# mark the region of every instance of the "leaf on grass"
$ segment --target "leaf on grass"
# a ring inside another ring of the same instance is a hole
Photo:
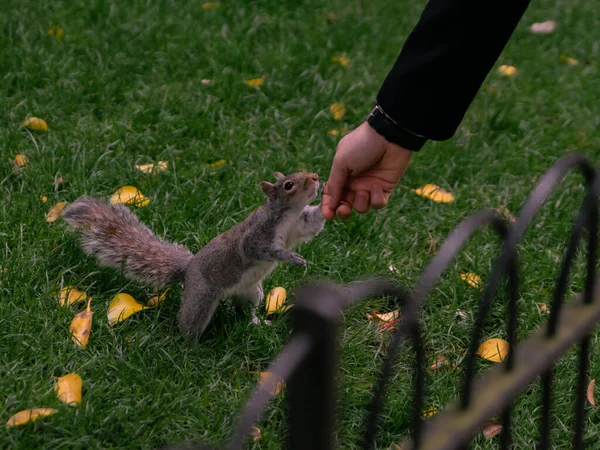
[[[334,120],[340,120],[344,117],[345,113],[345,108],[343,103],[334,103],[330,105],[330,112],[332,113]]]
[[[217,2],[204,2],[202,6],[203,9],[215,9],[219,7],[219,3]]]
[[[221,159],[214,162],[210,163],[209,162],[209,166],[213,168],[217,168],[223,166],[226,162],[226,160],[225,159]]]
[[[108,313],[108,321],[110,326],[113,326],[117,323],[124,321],[132,315],[138,312],[149,308],[139,303],[130,295],[126,293],[120,293],[115,295],[109,305],[107,315]]]
[[[42,202],[42,203],[46,203],[48,199],[47,196],[43,195],[42,196],[41,194],[40,199]]]
[[[587,399],[592,406],[596,408],[594,396],[595,383],[595,379],[592,379],[589,384],[587,388]]]
[[[388,270],[393,273],[397,274],[401,274],[400,273],[396,266],[392,264],[389,264],[388,266]]]
[[[285,288],[281,287],[274,287],[267,295],[265,304],[267,316],[276,312],[282,312],[282,307],[286,300],[287,296],[287,292]]]
[[[566,55],[560,55],[559,57],[559,61],[564,62],[571,66],[575,66],[579,64],[579,61],[573,58],[565,56]]]
[[[81,395],[82,387],[82,379],[78,374],[72,373],[58,378],[56,378],[57,382],[55,388],[59,400],[69,405],[77,405],[81,403],[82,393]]]
[[[545,303],[542,303],[538,305],[539,312],[542,313],[548,314],[550,313],[550,309],[548,307]]]
[[[480,286],[481,282],[481,278],[477,275],[473,273],[460,273],[460,278],[472,287],[477,288]]]
[[[487,340],[481,344],[476,352],[476,354],[485,359],[495,362],[500,362],[504,361],[509,352],[509,343],[503,339],[495,338]]]
[[[516,222],[516,219],[512,213],[507,208],[503,206],[496,207],[496,211],[503,217],[507,220],[513,223]]]
[[[23,167],[28,163],[28,159],[25,155],[21,154],[17,154],[14,159],[14,161],[13,165],[15,169],[18,169]]]
[[[424,197],[436,202],[443,203],[448,203],[453,202],[455,198],[452,194],[445,190],[434,184],[426,184],[414,190],[417,195]]]
[[[456,316],[463,320],[465,320],[467,316],[467,314],[463,311],[458,310],[457,312],[456,310]]]
[[[146,164],[136,165],[136,169],[144,173],[150,174],[159,172],[164,171],[168,168],[168,162],[166,161],[159,161],[155,164],[156,163],[150,163]]]
[[[47,131],[48,129],[48,125],[43,119],[35,117],[30,117],[24,121],[23,126],[31,130],[36,131]]]
[[[341,135],[345,132],[345,128],[341,127],[343,128],[329,130],[328,133],[328,135],[332,136],[336,136]]]
[[[53,27],[52,25],[48,31],[48,35],[54,38],[55,40],[60,41],[62,38],[64,31],[62,27],[54,25]]]
[[[437,414],[438,410],[436,407],[431,407],[427,409],[422,411],[422,417],[424,418],[428,418],[433,416]]]
[[[490,420],[486,422],[486,426],[483,430],[483,434],[486,439],[491,439],[497,435],[500,434],[503,428],[503,425],[499,422],[495,420]]]
[[[50,408],[35,408],[31,409],[23,410],[15,414],[7,421],[6,426],[7,428],[12,427],[24,425],[30,422],[36,421],[38,418],[50,416],[58,412],[56,409]]]
[[[59,202],[48,211],[45,222],[50,223],[54,222],[59,218],[62,211],[67,204],[67,202]]]
[[[91,304],[92,298],[89,298],[86,310],[81,312],[74,317],[71,323],[70,328],[72,339],[79,347],[84,348],[87,346],[89,340],[92,324],[93,313],[91,310]]]
[[[500,65],[497,72],[504,76],[509,78],[515,76],[517,72],[517,68],[515,66],[507,65]]]
[[[428,368],[432,371],[438,370],[442,368],[450,365],[450,363],[446,356],[442,354],[441,354],[436,357],[434,363]]]
[[[161,294],[153,297],[147,302],[147,306],[150,307],[154,307],[165,301],[166,295],[169,289],[167,289]]]
[[[273,396],[277,395],[282,392],[285,387],[285,383],[282,379],[277,379],[275,374],[271,372],[259,372],[259,377],[260,375],[259,384]]]
[[[372,318],[380,320],[382,322],[389,322],[400,319],[400,315],[399,310],[395,310],[390,312],[384,313],[371,312],[371,316]]]
[[[111,197],[110,200],[111,204],[117,204],[121,203],[126,204],[131,204],[139,207],[143,207],[149,204],[150,200],[141,193],[136,187],[132,186],[123,186],[116,191]]]
[[[202,85],[207,86],[211,84],[212,80],[208,79],[202,79],[201,82]]]
[[[59,295],[60,306],[65,306],[70,305],[74,303],[87,300],[87,293],[78,290],[72,286],[65,286],[61,291]]]
[[[261,76],[263,77],[252,79],[246,80],[245,82],[248,86],[253,87],[258,87],[263,86],[264,83],[266,79],[266,76]]]
[[[337,63],[338,63],[343,67],[348,67],[350,62],[350,60],[348,57],[344,56],[333,56],[332,58],[332,62]]]
[[[250,432],[254,442],[260,440],[261,436],[261,429],[255,426],[252,426],[251,428],[251,432]]]
[[[530,27],[530,31],[534,34],[551,34],[556,29],[557,23],[551,19],[546,21],[532,24]]]

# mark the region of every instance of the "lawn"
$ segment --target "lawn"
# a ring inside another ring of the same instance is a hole
[[[257,183],[272,179],[272,171],[314,170],[326,179],[339,136],[328,132],[358,126],[372,106],[376,92],[426,2],[314,1],[221,1],[215,9],[203,8],[203,1],[92,1],[4,0],[0,24],[0,420],[5,421],[18,410],[40,406],[57,408],[60,413],[24,427],[0,430],[0,448],[147,448],[187,439],[220,443],[230,435],[236,415],[257,383],[257,376],[288,341],[291,328],[287,315],[274,320],[272,326],[254,326],[224,301],[198,346],[189,347],[177,328],[178,286],[171,288],[164,303],[110,328],[105,312],[114,294],[125,291],[142,302],[153,296],[152,289],[127,281],[119,272],[102,268],[83,254],[61,220],[46,224],[45,215],[52,205],[87,195],[107,197],[122,185],[136,185],[151,201],[135,213],[161,235],[195,250],[245,217],[264,200]],[[593,1],[533,2],[453,139],[428,145],[416,156],[386,210],[327,224],[321,235],[298,250],[310,263],[306,269],[284,264],[264,283],[266,289],[282,285],[290,291],[310,278],[344,282],[376,275],[390,275],[411,287],[442,240],[462,220],[478,209],[504,207],[516,214],[538,177],[563,154],[579,150],[595,162],[600,158],[600,21]],[[548,303],[568,233],[584,192],[581,175],[572,173],[552,195],[519,249],[521,281],[519,335],[521,339],[547,320],[536,305]],[[422,319],[428,361],[443,353],[454,363],[464,358],[481,290],[467,285],[458,274],[472,271],[485,279],[500,246],[491,232],[478,232],[424,304]],[[366,407],[387,338],[365,315],[388,308],[384,300],[374,299],[353,306],[345,315],[342,333],[340,447],[355,448],[362,432]],[[411,355],[400,356],[377,447],[385,450],[408,433]],[[570,448],[577,352],[571,351],[557,364],[553,437],[555,448]],[[60,307],[55,293],[63,285],[75,285],[93,297],[94,322],[88,348],[78,350],[69,337],[69,323],[84,306]],[[515,448],[535,447],[540,420],[540,388],[537,382],[515,403]],[[277,398],[259,423],[262,439],[248,445],[266,449],[280,448],[285,432],[285,400]],[[462,376],[458,370],[442,370],[428,375],[427,406],[441,408],[456,397]],[[53,377],[77,371],[83,379],[83,401],[78,408],[60,404],[53,389]],[[435,203],[418,196],[411,189],[432,182],[455,194],[454,203]],[[589,448],[600,448],[600,412],[588,406],[585,437]],[[505,308],[500,301],[493,306],[485,337],[504,337]],[[136,164],[167,160],[169,169],[153,177],[135,170]],[[551,18],[559,23],[553,35],[533,35],[528,26]],[[27,131],[21,124],[30,116],[43,117],[50,129],[45,133]],[[592,337],[591,378],[600,378],[598,331]],[[570,284],[572,291],[581,290],[584,271],[581,253]],[[471,448],[498,448],[498,437],[489,442],[479,435]],[[496,72],[500,63],[516,66],[517,75],[507,78]],[[344,103],[345,115],[336,121],[329,110],[332,103]],[[19,170],[12,168],[16,153],[26,155],[29,164]],[[48,35],[51,26],[62,27],[63,34]],[[244,81],[260,78],[263,86],[250,86]],[[493,364],[482,360],[477,367],[482,372]],[[389,273],[388,264],[397,266],[399,274]],[[462,76],[460,66],[447,76]],[[560,55],[578,60],[570,66]]]

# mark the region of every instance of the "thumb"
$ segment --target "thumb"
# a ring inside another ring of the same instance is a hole
[[[341,202],[348,175],[348,170],[345,163],[335,158],[334,158],[328,181],[326,186],[327,190],[326,194],[329,194],[328,208],[334,212]]]

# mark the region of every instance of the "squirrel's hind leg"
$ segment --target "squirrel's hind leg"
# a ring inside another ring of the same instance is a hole
[[[244,311],[251,307],[255,310],[264,298],[264,294],[261,282],[251,288],[238,293],[234,294],[233,298],[233,302],[234,306],[237,311]]]
[[[186,283],[185,288],[182,295],[179,313],[179,326],[181,331],[186,334],[192,336],[198,336],[203,333],[211,319],[215,311],[221,296],[221,292],[210,288],[208,283],[201,282],[200,280],[194,280],[194,283]]]

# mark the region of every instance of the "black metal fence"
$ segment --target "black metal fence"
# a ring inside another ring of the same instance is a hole
[[[542,377],[542,416],[539,449],[546,450],[551,445],[550,421],[552,409],[552,372],[556,359],[574,345],[579,344],[579,373],[574,413],[573,448],[582,449],[590,333],[600,319],[600,301],[594,301],[600,291],[596,287],[596,270],[598,235],[598,199],[600,180],[591,164],[580,154],[572,154],[561,159],[539,179],[514,224],[509,224],[494,211],[477,212],[459,225],[445,241],[409,294],[391,281],[364,281],[341,286],[330,284],[313,284],[302,287],[296,292],[296,306],[293,312],[294,331],[290,342],[267,369],[275,375],[257,388],[241,413],[232,437],[224,448],[231,450],[243,448],[253,423],[259,420],[278,381],[287,380],[288,428],[286,447],[292,450],[330,450],[336,447],[335,437],[338,347],[338,328],[343,310],[347,305],[369,296],[390,296],[402,307],[403,317],[392,337],[367,413],[362,448],[371,450],[375,447],[380,415],[383,408],[394,362],[404,342],[411,340],[415,358],[410,439],[399,444],[402,450],[445,450],[466,448],[473,436],[481,430],[487,419],[502,413],[501,449],[511,448],[511,405],[516,396],[538,377]],[[502,240],[502,249],[488,278],[472,332],[469,351],[465,360],[462,392],[457,402],[424,423],[422,416],[424,397],[425,364],[418,319],[420,306],[438,279],[477,228],[490,225]],[[572,168],[579,168],[584,175],[587,191],[568,241],[553,296],[549,319],[545,327],[517,343],[517,308],[518,280],[517,247],[526,229],[552,190]],[[475,356],[492,302],[503,278],[507,278],[508,302],[507,333],[510,351],[505,361],[474,380]],[[579,244],[587,228],[587,267],[584,292],[568,303],[564,304],[571,267]]]

